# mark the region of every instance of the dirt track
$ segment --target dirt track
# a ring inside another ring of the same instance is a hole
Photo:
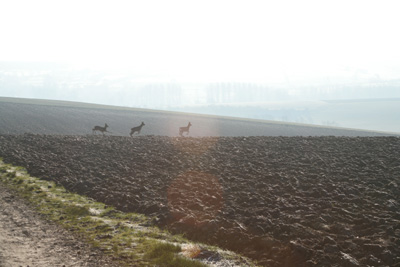
[[[185,233],[193,239],[214,244],[237,251],[258,260],[266,266],[400,266],[400,162],[400,139],[396,137],[245,137],[196,138],[140,137],[135,138],[92,136],[61,136],[22,135],[18,136],[0,136],[0,153],[6,162],[26,167],[32,175],[56,181],[69,189],[92,197],[126,211],[134,211],[156,216],[153,222],[176,233]]]
[[[112,264],[110,259],[105,258],[101,252],[91,248],[81,241],[54,224],[44,220],[35,213],[32,208],[19,198],[14,193],[7,189],[0,183],[0,266],[4,267],[25,266],[52,266],[56,267],[67,266],[118,266]]]

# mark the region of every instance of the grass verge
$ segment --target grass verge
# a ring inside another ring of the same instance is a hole
[[[22,168],[3,163],[0,157],[0,182],[12,189],[33,204],[37,211],[48,219],[54,221],[64,227],[78,235],[91,245],[98,248],[106,254],[112,257],[121,266],[178,266],[192,267],[209,266],[207,259],[198,258],[201,251],[212,251],[221,255],[225,253],[226,257],[225,262],[229,262],[233,266],[255,266],[251,261],[231,252],[220,250],[214,247],[192,243],[181,236],[174,235],[155,227],[150,226],[150,218],[140,214],[132,213],[124,213],[104,204],[80,195],[72,193],[50,181],[45,181],[31,176]],[[188,247],[195,247],[199,251],[191,254],[184,250]]]

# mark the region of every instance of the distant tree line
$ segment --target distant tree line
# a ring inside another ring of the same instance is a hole
[[[16,70],[8,71],[0,68],[0,96],[23,97],[68,100],[135,107],[156,108],[163,108],[190,105],[254,102],[269,102],[295,100],[322,100],[380,98],[400,98],[400,80],[350,83],[295,86],[281,85],[271,85],[243,82],[190,83],[168,82],[145,82],[132,75],[111,75],[105,72],[93,71],[66,71],[62,69],[48,70]]]

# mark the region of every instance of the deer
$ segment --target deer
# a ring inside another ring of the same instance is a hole
[[[99,126],[95,126],[92,130],[92,133],[95,134],[95,131],[99,131],[102,132],[103,136],[104,134],[104,132],[108,132],[107,129],[107,127],[109,127],[106,122],[104,127]]]
[[[191,125],[192,127],[192,125],[189,121],[188,126],[184,127],[180,127],[179,130],[179,135],[182,136],[183,136],[183,133],[186,132],[187,132],[187,136],[189,133],[189,129]]]
[[[138,127],[131,128],[130,136],[132,137],[135,132],[139,132],[137,133],[140,134],[140,132],[143,126],[145,125],[143,121],[141,124],[142,125],[136,126]]]

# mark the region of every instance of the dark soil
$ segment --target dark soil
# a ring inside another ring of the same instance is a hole
[[[105,136],[52,136],[27,134],[18,136],[0,135],[0,154],[5,162],[26,167],[30,175],[55,181],[72,191],[84,194],[125,211],[132,211],[154,216],[154,223],[170,230],[174,233],[182,233],[195,240],[213,244],[236,251],[259,261],[264,266],[400,266],[400,137],[225,137],[203,138],[183,138],[152,136],[134,138]]]

